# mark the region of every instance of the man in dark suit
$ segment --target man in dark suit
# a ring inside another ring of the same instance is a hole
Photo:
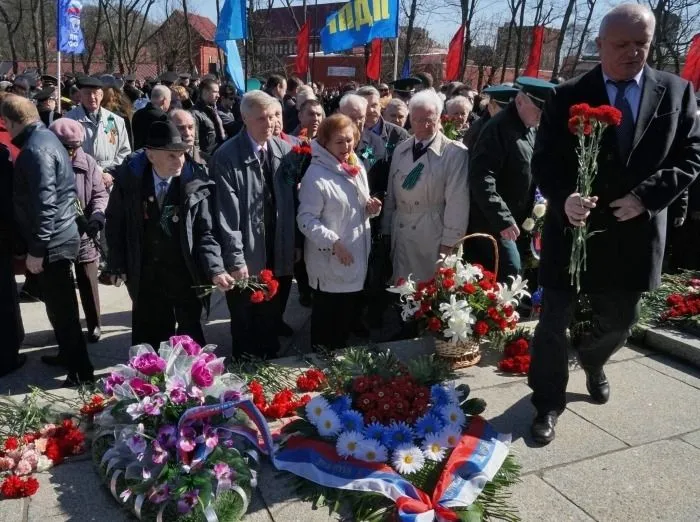
[[[291,149],[290,145],[273,135],[279,111],[279,101],[264,92],[255,90],[244,94],[241,103],[241,114],[246,127],[216,150],[210,162],[210,176],[216,182],[217,218],[225,270],[235,279],[246,279],[259,274],[262,269],[272,269],[279,282],[279,293],[272,300],[257,304],[250,303],[250,293],[235,291],[226,294],[231,320],[232,350],[234,358],[246,354],[274,358],[280,347],[278,337],[282,320],[282,303],[286,302],[291,287],[294,259],[295,232],[294,185],[282,176],[279,168],[283,158]]]
[[[588,223],[590,231],[598,232],[587,240],[587,269],[582,274],[581,291],[589,297],[593,316],[591,326],[578,343],[579,361],[586,374],[586,385],[593,401],[603,404],[609,400],[610,387],[602,366],[624,342],[636,320],[641,293],[658,287],[665,243],[667,208],[694,180],[700,168],[700,123],[697,118],[694,93],[691,84],[675,76],[645,66],[655,27],[654,15],[643,5],[623,4],[612,9],[602,20],[597,41],[602,64],[583,76],[558,86],[545,108],[538,134],[531,169],[549,205],[544,226],[540,268],[540,283],[544,287],[542,315],[533,340],[529,384],[533,390],[532,401],[538,412],[531,429],[535,441],[545,444],[554,439],[554,425],[565,408],[568,367],[566,330],[572,319],[577,296],[571,284],[568,269],[572,238],[571,229]],[[566,129],[570,106],[580,103],[596,106],[607,104],[616,106],[623,114],[621,126],[605,130],[598,159],[598,172],[590,198],[583,198],[576,192],[577,172],[576,137]]]
[[[132,119],[132,123],[134,144],[134,150],[138,150],[144,147],[146,143],[151,124],[157,121],[167,121],[167,113],[169,109],[171,100],[171,92],[169,88],[163,85],[156,85],[151,92],[150,102],[143,108],[135,112]]]

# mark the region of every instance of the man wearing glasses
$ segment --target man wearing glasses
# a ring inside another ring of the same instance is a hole
[[[471,200],[469,226],[470,233],[479,232],[490,234],[498,240],[500,262],[498,280],[506,281],[509,276],[521,273],[522,267],[517,241],[520,236],[520,226],[531,213],[534,203],[535,185],[530,170],[536,131],[545,101],[555,86],[549,82],[529,77],[521,77],[515,82],[520,91],[508,106],[489,120],[471,152],[470,165],[470,196]],[[494,265],[492,247],[486,240],[474,241],[469,253],[470,260],[488,267]]]

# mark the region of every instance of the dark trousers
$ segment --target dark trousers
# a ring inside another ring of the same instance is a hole
[[[531,346],[531,363],[527,382],[533,391],[531,400],[538,412],[563,411],[566,405],[566,389],[568,382],[568,352],[569,344],[566,334],[574,316],[576,297],[573,292],[544,288],[543,293],[542,311]],[[588,294],[592,311],[591,325],[583,335],[577,348],[581,366],[585,369],[594,369],[602,367],[613,353],[623,345],[638,317],[641,292],[612,291],[603,293]]]
[[[292,276],[287,276],[277,277],[280,284],[277,295],[271,300],[255,304],[250,301],[251,292],[234,290],[226,293],[226,297],[231,319],[232,357],[237,358],[245,354],[261,358],[274,358],[280,350],[278,332],[284,310],[284,306],[291,290]]]
[[[85,317],[88,332],[92,332],[96,328],[101,326],[100,315],[100,307],[98,277],[98,260],[86,263],[76,263],[75,270],[78,289]]]
[[[298,289],[300,296],[309,295],[311,294],[312,290],[309,283],[308,273],[307,272],[305,262],[302,255],[302,259],[294,264],[294,279],[296,280]]]
[[[497,278],[498,282],[507,282],[509,276],[516,276],[522,273],[522,264],[517,241],[507,240],[497,237],[495,237],[498,245],[499,263],[499,267]],[[480,263],[486,270],[493,271],[495,263],[494,250],[491,242],[484,238],[475,238],[467,241],[464,246],[464,256],[470,263]]]
[[[188,335],[202,346],[206,345],[201,322],[202,303],[195,293],[176,297],[165,293],[160,285],[145,284],[140,287],[137,301],[133,304],[132,317],[132,344],[149,344],[157,351],[161,342],[168,341],[171,336],[178,335]]]
[[[84,380],[92,378],[93,368],[89,358],[79,318],[78,300],[75,291],[74,282],[71,270],[72,261],[65,259],[61,259],[51,262],[45,262],[43,271],[39,276],[40,285],[48,316],[53,327],[57,341],[60,355],[67,363],[70,377]]]
[[[17,292],[12,255],[8,253],[0,252],[0,332],[2,332],[2,347],[0,351],[0,372],[3,368],[12,367],[16,362],[20,347],[24,337],[24,332]]]
[[[323,347],[329,349],[339,349],[345,347],[352,329],[361,310],[363,292],[341,293],[332,293],[314,290],[311,318],[311,341],[312,347]]]

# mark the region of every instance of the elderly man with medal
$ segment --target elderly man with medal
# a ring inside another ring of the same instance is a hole
[[[185,152],[191,147],[183,142],[177,129],[172,123],[159,121],[151,125],[144,148],[128,158],[116,173],[115,183],[106,212],[106,234],[108,246],[108,270],[115,285],[125,282],[133,303],[132,316],[132,344],[148,343],[156,349],[172,335],[188,335],[201,344],[205,343],[201,323],[202,307],[209,304],[199,296],[196,287],[212,283],[224,291],[230,289],[234,282],[224,269],[220,246],[213,234],[211,204],[214,182],[209,179],[204,166],[193,161]]]
[[[450,140],[438,130],[443,107],[442,101],[433,90],[424,90],[415,95],[409,103],[409,111],[414,137],[399,144],[396,148],[392,159],[382,221],[382,233],[390,239],[394,281],[412,275],[415,280],[423,280],[431,277],[441,253],[447,255],[466,232],[469,212],[468,165],[468,152],[463,144]]]

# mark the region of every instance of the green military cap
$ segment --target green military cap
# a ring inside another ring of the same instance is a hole
[[[482,93],[487,95],[493,100],[500,105],[506,105],[513,100],[519,91],[519,89],[509,84],[503,84],[492,86],[483,89]]]
[[[529,97],[538,107],[542,108],[556,84],[533,77],[519,77],[515,82],[515,86],[519,87],[521,91]]]
[[[159,80],[161,83],[167,86],[174,84],[178,79],[178,76],[176,72],[172,71],[167,71],[160,75]]]

